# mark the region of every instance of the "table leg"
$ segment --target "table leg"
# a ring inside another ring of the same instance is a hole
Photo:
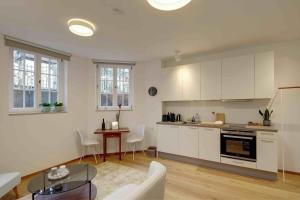
[[[107,161],[106,160],[106,146],[107,140],[106,142],[107,139],[105,135],[103,135],[103,162]]]
[[[89,200],[91,200],[91,195],[92,197],[91,190],[91,181],[89,181]]]
[[[119,134],[119,160],[121,160],[121,134]]]
[[[35,194],[36,193],[32,193],[32,200],[34,200]]]

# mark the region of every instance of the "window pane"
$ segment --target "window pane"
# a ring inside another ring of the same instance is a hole
[[[25,82],[24,86],[28,89],[33,90],[34,88],[34,73],[30,72],[25,72]]]
[[[107,106],[107,95],[105,94],[101,94],[101,106]]]
[[[117,103],[119,106],[120,104],[123,105],[123,95],[118,94]]]
[[[49,75],[42,74],[41,77],[41,88],[44,89],[48,89],[49,87]]]
[[[128,94],[124,94],[124,98],[123,96],[124,99],[123,104],[124,102],[124,106],[129,106],[129,98]]]
[[[45,74],[49,74],[49,59],[47,58],[43,58],[42,56],[41,60],[42,58],[41,67],[41,73]]]
[[[42,99],[41,103],[49,103],[49,91],[42,91],[41,94],[41,101]]]
[[[23,90],[14,90],[14,108],[23,108]]]
[[[23,81],[24,73],[23,71],[15,70],[14,70],[13,74],[14,72],[13,82],[14,80],[14,88],[19,89],[23,89]]]
[[[57,76],[58,74],[58,64],[57,60],[51,60],[50,70],[50,74],[53,75]]]
[[[57,77],[55,76],[51,76],[50,81],[50,89],[57,89]]]
[[[34,107],[34,91],[27,90],[26,92],[25,90],[25,107],[29,108],[30,107]]]
[[[57,102],[57,91],[51,91],[51,94],[50,103],[54,103]]]
[[[113,96],[114,95],[110,94],[109,93],[108,98],[107,106],[112,106],[113,104]]]

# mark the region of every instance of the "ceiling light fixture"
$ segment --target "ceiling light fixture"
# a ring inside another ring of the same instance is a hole
[[[155,8],[160,10],[167,11],[176,10],[185,6],[192,1],[190,0],[147,0],[150,5]]]
[[[75,19],[70,19],[68,22],[69,30],[73,33],[77,35],[85,37],[92,36],[94,33],[95,29],[95,25],[92,23],[86,20],[82,19],[74,18]]]

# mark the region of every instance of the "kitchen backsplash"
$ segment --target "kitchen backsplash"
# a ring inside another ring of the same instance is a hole
[[[248,121],[257,122],[262,122],[261,116],[258,114],[258,110],[267,106],[270,100],[268,99],[263,99],[261,100],[256,100],[224,101],[191,101],[169,102],[163,102],[163,113],[172,112],[177,114],[178,113],[182,114],[183,120],[190,118],[197,113],[199,113],[201,121],[214,121],[215,117],[211,112],[220,113],[225,113],[225,117],[226,123],[240,123],[242,124],[250,122]]]

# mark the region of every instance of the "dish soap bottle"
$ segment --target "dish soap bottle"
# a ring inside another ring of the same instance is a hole
[[[102,130],[105,130],[105,124],[104,119],[103,117],[102,126]]]

